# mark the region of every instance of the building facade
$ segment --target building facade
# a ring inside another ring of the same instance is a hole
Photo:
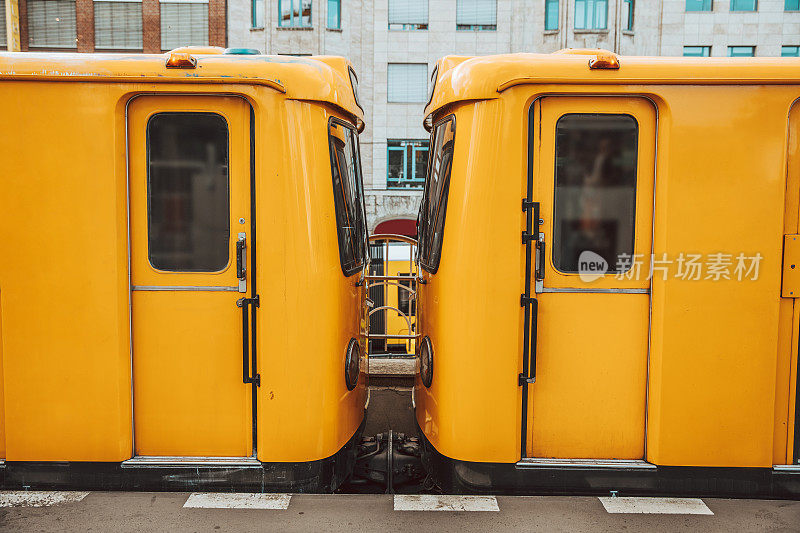
[[[198,45],[227,46],[226,0],[18,0],[19,42],[22,51],[111,52],[159,53],[184,45]],[[5,0],[0,0],[2,19],[0,41],[5,42],[7,37]]]

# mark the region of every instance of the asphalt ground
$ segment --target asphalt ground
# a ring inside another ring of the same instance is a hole
[[[537,497],[515,496],[481,497],[397,496],[373,494],[319,495],[219,495],[212,494],[95,492],[85,493],[0,493],[0,531],[137,531],[203,532],[230,531],[349,531],[436,531],[449,532],[486,531],[674,531],[800,531],[800,501],[706,499],[620,498],[615,501],[593,497]],[[231,505],[238,508],[218,508]]]

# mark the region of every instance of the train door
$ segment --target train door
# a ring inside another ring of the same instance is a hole
[[[196,96],[141,96],[129,102],[128,117],[131,258],[132,354],[134,452],[137,457],[207,458],[212,457],[249,457],[253,455],[253,397],[255,384],[248,371],[246,291],[252,290],[252,269],[248,267],[248,249],[252,251],[250,152],[250,107],[243,99],[231,97]]]
[[[650,101],[639,98],[595,97],[546,97],[535,102],[531,109],[531,172],[529,187],[539,216],[529,231],[536,232],[530,290],[534,291],[532,330],[524,421],[524,456],[544,459],[644,460],[645,444],[650,294],[649,268],[651,256],[656,116]]]

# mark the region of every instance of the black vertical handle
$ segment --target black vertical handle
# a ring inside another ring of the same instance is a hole
[[[255,343],[253,343],[253,358],[251,362],[250,349],[251,332],[249,316],[250,310],[250,306],[259,307],[259,298],[257,294],[254,298],[239,298],[236,303],[242,310],[242,336],[243,344],[242,348],[243,360],[243,382],[246,384],[250,383],[260,386],[260,375],[256,372],[255,349]]]
[[[246,240],[244,237],[240,237],[236,244],[237,277],[240,280],[244,280],[246,275]]]

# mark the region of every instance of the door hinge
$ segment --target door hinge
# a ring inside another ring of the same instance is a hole
[[[534,235],[523,230],[522,235],[522,244],[527,244],[531,242],[535,241],[538,239]]]
[[[800,297],[800,235],[796,234],[786,234],[784,238],[781,297],[790,298],[795,298]]]
[[[520,306],[523,307],[530,304],[534,301],[535,301],[535,298],[522,294],[520,298]]]
[[[536,205],[537,202],[535,202],[526,198],[525,198],[523,199],[522,200],[522,211],[525,211],[532,208]]]
[[[534,377],[527,377],[525,374],[521,373],[518,376],[518,385],[521,386],[527,384],[531,384],[536,382],[536,378]]]

